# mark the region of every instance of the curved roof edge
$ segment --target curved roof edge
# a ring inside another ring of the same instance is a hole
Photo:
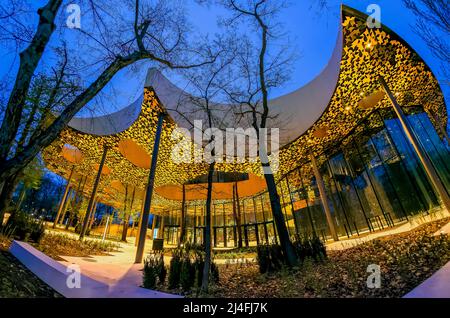
[[[280,128],[280,144],[284,145],[289,143],[297,138],[311,127],[320,117],[326,109],[331,99],[337,84],[340,72],[340,65],[343,48],[343,36],[341,19],[340,18],[338,33],[336,43],[331,55],[331,57],[326,65],[316,77],[303,86],[292,92],[273,99],[269,100],[269,106],[270,116],[278,118],[272,126]],[[174,118],[178,125],[185,128],[190,128],[185,119],[174,110],[182,111],[192,109],[192,101],[196,99],[184,90],[178,87],[168,79],[156,68],[150,68],[147,74],[145,83],[145,87],[152,87],[160,100],[172,118]]]
[[[74,117],[68,124],[68,126],[81,132],[94,135],[101,136],[116,134],[126,130],[137,120],[141,112],[144,95],[142,95],[128,106],[116,112],[102,116],[94,117]]]

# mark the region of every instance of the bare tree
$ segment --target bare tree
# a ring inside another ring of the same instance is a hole
[[[56,66],[52,68],[48,75],[40,73],[34,77],[30,86],[29,94],[25,96],[22,114],[15,138],[9,150],[9,155],[14,156],[23,151],[24,147],[35,139],[38,132],[42,131],[53,117],[52,112],[60,110],[74,97],[79,90],[79,87],[74,78],[68,79],[67,73],[71,74],[71,68],[68,64],[67,56],[67,52],[65,48],[56,52],[59,56],[59,60]],[[0,220],[2,220],[4,211],[7,209],[17,185],[21,178],[22,172],[28,165],[25,165],[13,174],[4,179],[3,186],[0,193]]]
[[[202,129],[201,134],[207,137],[206,144],[199,145],[204,148],[207,155],[203,159],[208,163],[207,186],[207,193],[205,205],[205,234],[204,238],[205,250],[205,261],[203,272],[201,291],[207,293],[209,285],[212,257],[211,222],[211,218],[213,179],[215,172],[215,167],[217,159],[222,155],[215,150],[219,148],[223,149],[223,145],[218,147],[218,143],[223,143],[222,138],[217,138],[219,133],[223,136],[226,128],[230,127],[233,110],[229,105],[219,102],[224,100],[224,88],[231,84],[230,68],[236,55],[236,45],[235,40],[231,37],[225,39],[218,37],[211,45],[217,48],[212,51],[221,51],[214,63],[209,64],[195,69],[190,69],[183,72],[184,76],[192,86],[192,95],[188,94],[183,98],[180,99],[176,109],[167,109],[173,111],[180,116],[190,125],[191,130]],[[200,120],[207,125],[200,127],[195,125],[194,120]],[[188,107],[181,106],[188,103]],[[185,109],[189,109],[188,113]]]
[[[238,69],[242,80],[237,88],[229,95],[233,102],[238,103],[241,107],[238,115],[247,120],[256,131],[258,139],[259,149],[258,153],[264,173],[270,200],[273,215],[284,254],[289,265],[293,266],[298,264],[298,260],[289,236],[281,208],[280,199],[272,169],[269,162],[268,151],[266,147],[267,136],[261,130],[269,126],[274,117],[270,112],[268,98],[269,90],[282,84],[288,79],[288,67],[291,56],[285,54],[286,46],[277,51],[269,47],[270,41],[273,47],[281,36],[281,26],[277,21],[278,14],[288,4],[284,1],[260,0],[239,1],[235,0],[222,0],[221,3],[231,12],[231,16],[223,21],[227,26],[235,28],[237,24],[244,22],[259,34],[258,43],[254,44],[251,40],[241,41],[243,49],[238,61],[239,65]]]
[[[108,1],[96,1],[84,0],[84,5],[90,9],[91,15],[88,30],[78,29],[78,37],[69,52],[78,52],[77,45],[89,50],[89,52],[80,52],[75,56],[68,56],[77,64],[81,64],[76,75],[89,73],[90,84],[80,90],[62,109],[58,116],[33,130],[32,137],[14,152],[11,152],[18,137],[25,106],[25,102],[30,90],[30,86],[38,64],[56,28],[55,19],[61,10],[61,0],[49,0],[45,6],[38,10],[40,18],[34,36],[20,54],[20,63],[15,82],[10,94],[0,129],[0,182],[5,186],[8,180],[24,168],[40,151],[51,143],[74,116],[106,86],[117,72],[143,59],[161,66],[176,69],[192,68],[213,62],[215,58],[214,52],[203,50],[203,45],[188,37],[190,29],[181,3],[172,3],[166,0],[140,2],[129,0],[113,5]],[[65,35],[65,28],[62,21],[58,32],[61,38]],[[62,48],[61,41],[56,41]]]
[[[450,42],[448,41],[450,33],[450,2],[446,0],[421,0],[417,1],[409,0],[403,0],[404,4],[415,14],[417,18],[415,26],[415,31],[427,45],[433,54],[442,61],[442,72],[446,79],[446,84],[450,86],[450,73],[449,69],[450,63]]]

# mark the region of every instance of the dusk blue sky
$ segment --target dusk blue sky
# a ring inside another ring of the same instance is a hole
[[[315,6],[315,0],[291,0],[292,5],[282,13],[282,19],[292,44],[297,51],[299,58],[295,60],[290,81],[285,85],[271,92],[271,98],[294,91],[314,78],[328,62],[335,44],[338,31],[340,0],[329,0],[326,10],[319,12]],[[439,74],[440,68],[440,61],[432,55],[425,43],[412,30],[416,17],[404,7],[402,0],[383,0],[379,1],[369,0],[346,0],[344,4],[366,13],[367,5],[374,3],[381,6],[381,21],[402,37],[413,47],[432,69],[439,80],[446,97],[447,107],[450,103],[450,87],[445,86]],[[114,88],[116,95],[114,101],[103,108],[94,111],[99,115],[116,110],[127,105],[139,96],[142,92],[145,74],[148,67],[148,63],[140,63],[141,71],[130,76],[130,72],[122,71],[117,74],[106,90]],[[223,13],[215,7],[200,7],[192,1],[188,6],[190,19],[199,32],[208,33],[213,33],[217,31],[216,18]],[[0,67],[0,76],[4,77],[8,73],[16,73],[17,63],[11,66],[14,56],[6,52],[2,46],[0,53],[2,60]],[[165,75],[182,87],[184,83],[170,72]],[[46,1],[36,1],[36,6],[43,3]],[[87,115],[86,111],[82,111],[80,115]]]

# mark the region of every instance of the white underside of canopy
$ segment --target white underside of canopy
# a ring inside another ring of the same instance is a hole
[[[310,128],[320,117],[326,109],[335,90],[339,76],[343,42],[342,26],[340,26],[335,47],[328,63],[316,77],[304,86],[292,92],[269,101],[270,117],[277,116],[270,126],[280,128],[280,144],[284,145],[296,139]],[[190,125],[184,116],[193,108],[192,101],[195,98],[169,81],[159,70],[152,68],[148,71],[144,87],[152,87],[165,108],[179,126],[190,129]],[[100,136],[114,134],[126,130],[138,117],[142,108],[143,95],[133,103],[119,111],[104,116],[87,118],[73,118],[69,123],[70,127],[82,132]],[[242,123],[243,129],[248,128]]]

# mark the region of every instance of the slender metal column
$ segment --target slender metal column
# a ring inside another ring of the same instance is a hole
[[[154,214],[153,217],[152,222],[151,235],[152,241],[154,238],[154,233],[157,221],[157,215]]]
[[[288,191],[288,196],[290,203],[292,211],[293,220],[296,234],[299,235],[300,233],[295,215],[294,205],[293,204],[292,197],[292,193],[290,188],[288,175],[286,175],[286,183]]]
[[[56,228],[56,225],[58,221],[66,201],[67,197],[70,187],[70,185],[74,170],[75,166],[73,165],[66,185],[65,191],[62,198],[59,206],[58,211],[53,224],[53,229]]]
[[[129,207],[128,209],[129,211],[127,214],[125,209],[124,217],[124,221],[122,235],[122,241],[126,242],[126,238],[128,233],[129,224],[131,217],[134,199],[135,193],[135,187],[133,187],[133,190]]]
[[[64,225],[64,221],[67,211],[69,204],[73,204],[70,202],[74,199],[75,193],[75,189],[72,187],[70,187],[69,193],[67,198],[64,204],[62,212],[60,218],[58,222],[60,225]]]
[[[89,227],[87,228],[91,229],[93,225],[95,219],[95,215],[97,211],[98,205],[99,204],[98,197],[97,199],[91,213],[90,212],[91,216],[89,223]]]
[[[140,213],[139,217],[138,230],[135,236],[135,245],[137,248],[139,239],[139,234],[141,229],[142,223],[142,219],[144,208],[144,200],[142,200],[141,205]],[[152,233],[152,239],[153,237],[153,231]]]
[[[380,77],[379,80],[391,103],[397,115],[405,134],[412,145],[424,168],[428,176],[436,191],[439,195],[447,211],[450,211],[450,198],[445,187],[439,177],[433,165],[428,157],[426,153],[420,144],[408,122],[407,119],[392,93],[383,77]]]
[[[161,112],[158,117],[158,121],[155,136],[153,151],[152,155],[150,171],[148,179],[147,188],[145,199],[144,209],[142,219],[142,223],[141,228],[139,234],[139,240],[135,259],[135,263],[140,263],[142,262],[145,244],[145,240],[146,236],[150,212],[152,195],[154,186],[155,175],[156,171],[157,160],[159,149],[160,139],[162,130],[163,120],[166,114]]]
[[[233,209],[237,231],[238,244],[237,244],[239,248],[242,247],[242,232],[241,215],[238,188],[237,182],[234,182],[233,187]]]
[[[165,221],[164,215],[162,215],[160,216],[161,220],[160,218],[160,223],[158,231],[158,239],[164,239],[164,235]]]
[[[327,221],[331,234],[332,237],[334,241],[338,241],[339,240],[337,234],[334,223],[329,206],[328,197],[327,199],[324,183],[317,166],[317,163],[315,158],[312,154],[310,157],[313,169],[320,195],[323,205]]]
[[[103,152],[103,153],[100,164],[98,170],[96,178],[94,183],[93,188],[89,202],[85,217],[83,221],[83,224],[79,239],[81,240],[84,238],[87,228],[90,216],[98,186],[100,179],[103,167],[106,160],[107,153],[109,148],[105,146]]]
[[[78,204],[81,199],[80,193],[82,184],[83,182],[83,176],[82,176],[79,181],[78,185],[75,191],[74,199],[71,202],[71,210],[69,214],[68,221],[66,224],[65,229],[68,230],[75,216],[77,210],[79,206],[79,204]]]
[[[301,168],[299,167],[298,166],[297,170],[300,182],[301,190],[297,190],[297,191],[301,197],[302,198],[304,198],[306,204],[308,216],[310,223],[313,236],[314,237],[318,237],[315,227],[314,222],[312,217],[311,208],[309,204],[309,198],[307,193],[305,189],[305,186],[303,180],[303,176],[301,172]]]
[[[183,184],[182,187],[182,195],[181,214],[181,220],[180,225],[181,225],[179,241],[179,245],[183,244],[185,240],[186,228],[186,197],[185,184]]]
[[[127,219],[127,209],[128,191],[128,185],[126,185],[125,188],[126,192],[125,190],[124,206],[124,210],[123,213],[124,213],[123,217],[123,221],[122,234],[121,241],[122,241],[126,242],[126,238],[127,224],[126,225]]]

